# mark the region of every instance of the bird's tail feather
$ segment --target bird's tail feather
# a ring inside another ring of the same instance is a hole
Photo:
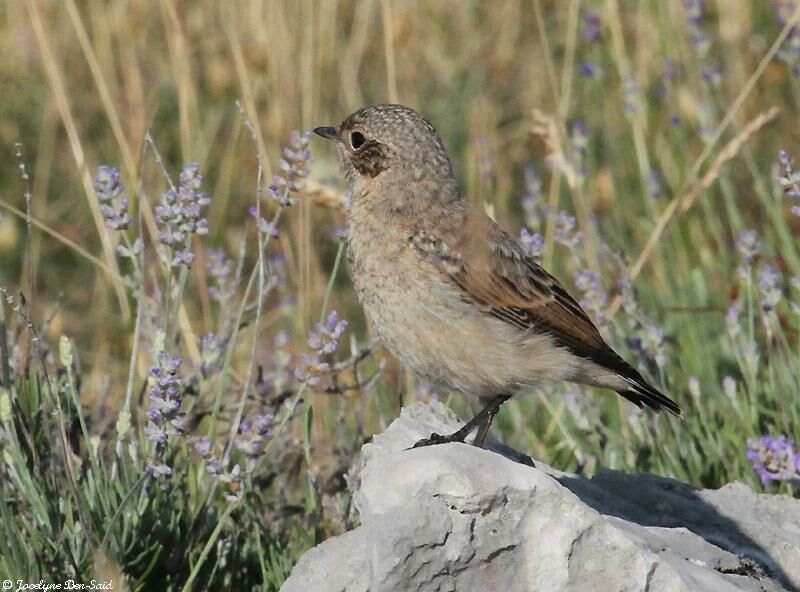
[[[633,377],[627,376],[623,378],[630,385],[628,389],[616,391],[622,396],[640,407],[647,406],[655,410],[665,409],[674,415],[680,417],[682,413],[681,409],[677,403],[650,385],[640,376]]]

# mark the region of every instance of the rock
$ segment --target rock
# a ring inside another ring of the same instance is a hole
[[[700,490],[680,482],[651,475],[632,475],[606,470],[591,479],[559,472],[538,462],[534,469],[526,457],[500,445],[487,451],[464,444],[449,444],[409,450],[410,445],[433,432],[450,433],[462,425],[440,404],[409,406],[387,430],[363,447],[359,465],[352,470],[350,482],[362,525],[307,552],[295,567],[281,592],[338,592],[637,591],[800,591],[800,500],[756,493],[738,482],[715,490]]]
[[[363,529],[359,528],[323,542],[303,555],[294,568],[290,578],[282,586],[281,591],[288,590],[308,592],[329,590],[331,591],[366,592],[370,590],[368,572],[365,559],[366,553],[365,539]]]

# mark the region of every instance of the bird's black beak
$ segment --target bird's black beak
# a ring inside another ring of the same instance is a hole
[[[313,130],[316,134],[324,138],[334,141],[339,141],[339,136],[336,127],[324,126],[326,127],[318,127]]]

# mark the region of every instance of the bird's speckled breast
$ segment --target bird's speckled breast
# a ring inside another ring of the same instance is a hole
[[[348,218],[347,255],[355,291],[369,321],[387,348],[404,365],[422,379],[442,386],[451,384],[451,377],[442,375],[447,372],[441,363],[442,349],[435,344],[436,336],[445,332],[435,330],[435,324],[444,323],[433,311],[442,306],[441,297],[431,290],[431,278],[436,272],[423,267],[408,243],[408,232],[401,225],[391,224],[370,212],[363,212],[354,207]]]
[[[374,216],[354,208],[348,219],[347,244],[347,256],[355,291],[368,319],[387,346],[394,354],[394,344],[398,339],[394,334],[414,324],[414,320],[408,318],[408,292],[418,280],[418,271],[408,259],[405,231],[395,225],[381,222]]]
[[[408,369],[423,380],[441,388],[481,396],[508,385],[514,380],[496,358],[496,354],[505,355],[491,337],[498,332],[495,322],[480,315],[449,286],[431,264],[419,258],[408,240],[408,230],[400,224],[391,224],[370,212],[361,212],[356,209],[348,216],[348,258],[355,291],[367,317],[387,348]]]

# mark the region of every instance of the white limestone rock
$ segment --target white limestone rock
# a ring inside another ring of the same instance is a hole
[[[501,445],[487,451],[464,444],[449,444],[409,450],[413,443],[433,432],[450,433],[462,425],[441,404],[409,406],[389,428],[363,447],[360,463],[350,473],[361,525],[353,531],[327,541],[302,557],[281,592],[407,592],[650,591],[800,591],[800,501],[784,496],[758,495],[737,482],[716,490],[699,490],[674,480],[605,470],[591,479],[559,472],[537,462],[534,469],[528,458]]]

